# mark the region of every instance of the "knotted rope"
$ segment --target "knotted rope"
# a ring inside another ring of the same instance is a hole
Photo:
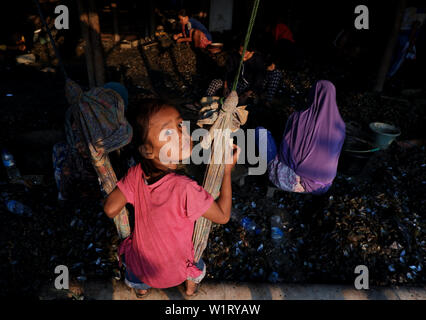
[[[201,128],[205,125],[211,125],[208,136],[204,137],[201,143],[203,148],[211,148],[210,162],[206,171],[203,184],[204,189],[217,199],[222,183],[225,166],[225,159],[226,153],[230,149],[230,134],[238,129],[247,122],[248,113],[245,109],[246,106],[238,106],[238,96],[236,90],[237,85],[242,66],[244,62],[244,56],[249,42],[260,0],[254,0],[253,8],[247,32],[244,43],[244,47],[237,74],[234,81],[231,92],[220,107],[221,99],[214,96],[210,104],[200,110],[201,118],[197,123]],[[194,253],[194,261],[199,261],[207,245],[210,230],[212,222],[202,217],[196,221],[193,235]]]

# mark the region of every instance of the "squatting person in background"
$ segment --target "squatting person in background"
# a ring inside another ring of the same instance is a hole
[[[189,17],[185,10],[181,10],[178,14],[179,21],[182,27],[182,32],[173,36],[174,40],[178,42],[193,42],[195,48],[205,48],[212,43],[212,37],[208,30],[202,23],[195,19]]]

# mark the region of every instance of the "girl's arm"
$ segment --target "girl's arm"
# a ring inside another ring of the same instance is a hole
[[[215,223],[221,224],[225,224],[229,221],[231,213],[232,199],[231,173],[225,173],[223,179],[221,191],[219,198],[213,203],[203,216],[205,218]]]
[[[118,215],[124,206],[126,205],[127,201],[124,195],[117,186],[108,196],[104,204],[104,211],[108,217],[112,219],[113,218]]]
[[[184,34],[180,33],[178,34],[173,35],[174,40],[176,40],[184,36],[182,35]]]
[[[233,147],[234,151],[233,156],[233,160],[231,164],[226,164],[222,183],[221,192],[219,198],[214,202],[203,216],[205,218],[215,223],[221,224],[225,224],[229,221],[231,213],[232,197],[231,172],[237,161],[240,153],[240,148],[234,145]]]
[[[192,41],[192,37],[194,30],[195,29],[191,29],[190,32],[190,36],[188,37],[184,37],[182,34],[182,37],[177,40],[178,44],[180,42],[190,42]]]

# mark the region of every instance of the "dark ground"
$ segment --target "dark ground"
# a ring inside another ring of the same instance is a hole
[[[394,143],[388,150],[377,152],[360,174],[350,176],[339,172],[331,189],[326,195],[318,197],[276,191],[274,199],[266,199],[267,183],[265,177],[248,177],[243,187],[234,186],[233,214],[237,217],[227,225],[214,227],[204,256],[208,269],[208,278],[218,280],[317,283],[353,283],[355,266],[365,264],[370,268],[370,285],[419,285],[425,283],[426,222],[425,217],[426,155],[425,146],[404,149]],[[36,296],[41,285],[55,280],[54,268],[58,265],[68,265],[73,280],[113,277],[117,266],[115,251],[118,241],[113,223],[103,214],[100,194],[91,189],[80,191],[76,200],[58,203],[51,158],[52,144],[62,139],[64,113],[67,107],[60,75],[40,72],[36,67],[10,65],[0,71],[0,144],[8,147],[14,154],[22,174],[44,174],[44,185],[31,187],[8,184],[5,172],[1,170],[0,189],[2,223],[0,233],[0,255],[1,261],[0,294]],[[257,116],[245,126],[250,128],[260,124],[271,129],[277,139],[281,135],[288,115],[298,107],[304,106],[307,89],[319,78],[333,80],[337,88],[339,109],[346,123],[356,121],[366,133],[371,121],[381,121],[394,124],[401,128],[400,140],[424,137],[426,97],[425,90],[409,91],[405,89],[417,89],[416,84],[396,79],[382,96],[373,94],[360,87],[346,65],[337,63],[319,65],[309,59],[301,71],[285,70],[284,86],[271,107],[257,106]],[[174,49],[175,63],[169,54],[147,50],[143,55],[139,49],[113,49],[107,57],[108,78],[123,81],[129,89],[131,106],[144,97],[159,95],[166,96],[179,106],[186,119],[196,120],[197,114],[181,106],[200,96],[203,88],[197,88],[198,77],[193,78],[196,65],[189,47],[180,46]],[[270,238],[270,217],[273,213],[281,215],[285,234],[280,247],[272,245]],[[18,200],[32,208],[32,217],[21,217],[7,211],[4,202],[7,198]],[[85,85],[85,70],[81,60],[68,62],[70,77]],[[239,225],[242,215],[251,218],[258,226],[258,234],[251,234]]]

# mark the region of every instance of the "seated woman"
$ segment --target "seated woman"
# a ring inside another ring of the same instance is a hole
[[[278,154],[276,144],[268,130],[266,135],[260,135],[260,131],[265,129],[261,127],[256,128],[256,142],[258,146],[266,143],[267,147],[268,174],[271,182],[280,189],[292,192],[321,194],[327,192],[336,176],[338,161],[345,137],[345,124],[340,115],[336,102],[336,91],[334,86],[330,81],[321,80],[314,85],[310,93],[310,107],[305,110],[294,112],[288,119]],[[266,141],[259,141],[261,139],[266,137]]]
[[[208,30],[202,23],[197,20],[193,18],[189,18],[185,10],[181,10],[178,14],[179,21],[182,26],[182,33],[176,34],[172,37],[178,42],[193,42],[195,48],[205,48],[212,43],[212,37]]]

